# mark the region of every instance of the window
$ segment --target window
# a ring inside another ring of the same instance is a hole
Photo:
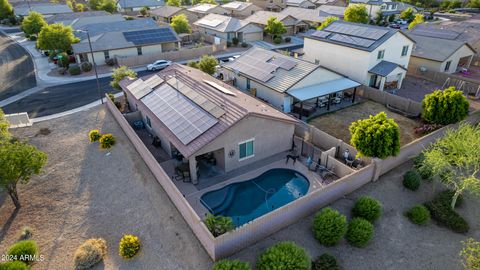
[[[109,51],[104,51],[104,55],[105,59],[106,60],[110,58],[109,53]]]
[[[444,71],[449,71],[450,65],[451,65],[451,61],[448,61],[446,64]]]
[[[250,80],[248,77],[246,80],[246,86],[247,90],[250,90]]]
[[[409,46],[407,45],[405,46],[403,46],[401,56],[406,56],[408,52]]]
[[[142,47],[137,47],[137,53],[138,55],[142,55]]]
[[[147,116],[146,117],[146,124],[151,128],[152,127],[150,118]]]
[[[239,159],[240,161],[254,156],[254,139],[249,139],[251,140],[248,140],[239,144]]]
[[[384,58],[385,50],[380,50],[379,52],[378,50],[377,60],[383,59]]]

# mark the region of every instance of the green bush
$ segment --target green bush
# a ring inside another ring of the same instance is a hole
[[[121,239],[119,245],[119,255],[125,259],[129,259],[134,257],[139,251],[141,247],[141,244],[139,238],[133,235],[124,235]]]
[[[29,268],[24,262],[18,261],[7,261],[9,262],[1,263],[0,264],[0,270],[29,270]]]
[[[239,260],[231,260],[226,259],[218,261],[214,264],[212,270],[250,270],[252,269],[249,263]]]
[[[75,252],[74,257],[74,268],[77,270],[85,269],[89,269],[100,262],[104,257],[107,252],[106,240],[100,238],[98,239],[89,239],[82,244]]]
[[[354,217],[360,217],[367,220],[368,221],[373,222],[378,219],[381,215],[381,211],[382,211],[380,202],[368,196],[363,196],[358,199],[357,200],[352,210],[352,213]]]
[[[372,237],[373,237],[374,229],[373,225],[367,220],[362,218],[354,218],[349,223],[347,232],[346,237],[348,242],[352,245],[356,247],[365,247],[369,242]]]
[[[79,66],[76,64],[72,65],[70,65],[68,70],[69,74],[75,76],[73,75],[77,75],[81,74],[81,70],[80,66]]]
[[[428,209],[425,206],[421,205],[417,205],[413,207],[406,213],[406,215],[410,220],[413,223],[419,225],[424,225],[428,223],[430,219],[430,213]]]
[[[88,137],[89,135],[90,142],[95,142],[99,141],[99,140],[102,136],[99,130],[92,130],[90,131]]]
[[[275,44],[281,44],[282,40],[282,38],[280,37],[275,37],[273,40]]]
[[[26,226],[24,227],[23,227],[19,237],[20,240],[28,240],[33,234],[32,229],[30,227]]]
[[[469,102],[460,90],[456,90],[453,86],[443,90],[436,90],[432,93],[426,95],[422,102],[422,116],[425,121],[432,123],[446,125],[458,122],[464,119],[468,114],[469,106]]]
[[[413,170],[409,170],[411,171],[407,171],[404,175],[403,182],[404,187],[410,190],[415,191],[420,187],[421,182],[421,178],[419,174],[415,171]]]
[[[108,93],[107,95],[109,99],[113,102],[115,102],[115,97],[113,93]]]
[[[314,218],[313,230],[315,238],[323,245],[328,246],[332,246],[338,243],[344,236],[346,232],[347,228],[347,221],[345,216],[341,214],[337,211],[331,208],[324,208],[321,212],[317,213]]]
[[[436,220],[439,224],[444,226],[453,231],[459,233],[465,233],[469,231],[469,225],[467,221],[455,211],[451,209],[450,205],[448,205],[443,202],[439,200],[435,200],[425,203],[426,207],[430,212],[432,219]]]
[[[33,35],[31,36],[30,36],[27,38],[31,41],[36,41],[37,39],[37,37]]]
[[[327,253],[325,253],[316,258],[312,265],[312,270],[340,270],[340,268],[336,261],[335,257]]]
[[[16,243],[9,248],[7,252],[7,255],[18,258],[15,260],[21,261],[27,264],[31,263],[35,260],[33,256],[37,256],[38,252],[38,247],[35,241],[31,240],[23,240]]]
[[[88,62],[83,62],[82,61],[81,66],[82,71],[87,72],[91,71],[93,67],[92,63]]]
[[[205,220],[205,224],[214,237],[216,237],[234,229],[235,227],[233,223],[233,221],[231,217],[220,216],[216,216],[209,214],[208,214]]]
[[[236,46],[239,44],[239,39],[235,37],[233,38],[232,39],[232,43],[235,47]]]
[[[434,200],[446,205],[451,206],[452,200],[454,193],[454,191],[450,190],[446,190],[439,193],[435,196]],[[461,195],[459,195],[455,203],[455,207],[460,207],[463,203],[463,196]]]
[[[431,179],[431,178],[433,174],[431,168],[426,166],[423,166],[423,163],[425,159],[425,157],[423,153],[422,153],[413,159],[414,167],[418,172],[423,179]]]
[[[115,137],[111,134],[105,134],[101,136],[99,140],[100,143],[100,147],[103,149],[108,149],[112,147],[115,143],[116,141]]]
[[[284,241],[286,242],[281,242],[271,247],[264,252],[260,255],[257,261],[257,269],[260,270],[288,269],[303,270],[310,270],[312,265],[310,258],[306,251],[292,242]]]

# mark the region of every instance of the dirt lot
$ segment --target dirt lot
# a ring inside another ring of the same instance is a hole
[[[309,123],[323,131],[337,138],[342,139],[345,143],[350,143],[350,136],[349,127],[351,123],[359,119],[364,119],[383,111],[387,112],[387,116],[393,118],[400,127],[400,137],[401,145],[405,145],[419,137],[419,136],[414,133],[414,128],[420,125],[418,121],[410,119],[399,114],[390,111],[384,106],[378,103],[371,101],[366,101],[359,104],[328,114],[320,116],[309,121]]]
[[[31,226],[34,231],[34,240],[38,241],[40,253],[46,257],[45,261],[36,263],[32,269],[59,270],[72,269],[72,256],[76,248],[85,240],[92,237],[104,237],[108,245],[108,254],[104,264],[94,269],[208,269],[212,266],[210,259],[185,222],[110,114],[97,108],[55,120],[36,124],[32,127],[14,130],[15,135],[24,138],[28,138],[30,142],[49,154],[49,159],[45,174],[33,178],[29,184],[20,186],[19,195],[24,206],[16,213],[9,197],[0,193],[0,254],[4,254],[8,246],[14,242],[23,226]],[[118,254],[118,242],[124,233],[131,233],[139,236],[143,245],[142,250],[137,258],[125,263]],[[90,144],[87,137],[88,131],[96,128],[116,135],[117,143],[111,151],[101,151],[96,144]],[[52,132],[47,135],[40,135],[40,128],[47,128]]]

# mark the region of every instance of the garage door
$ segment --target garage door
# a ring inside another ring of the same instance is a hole
[[[263,33],[261,32],[256,32],[252,33],[244,33],[244,40],[245,42],[249,42],[253,41],[262,40],[263,38]]]

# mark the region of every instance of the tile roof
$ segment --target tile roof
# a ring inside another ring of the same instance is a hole
[[[108,26],[114,25],[120,22],[124,22],[125,20],[121,14],[109,14],[107,15],[87,17],[82,17],[72,20],[60,21],[65,25],[71,26],[74,29],[85,29],[86,26],[93,28],[92,26],[98,25],[100,29],[101,25],[110,25]]]
[[[149,13],[156,16],[167,18],[172,16],[178,12],[185,9],[186,8],[181,7],[169,6],[168,5],[158,8],[149,10]]]
[[[77,29],[88,30],[91,37],[102,33],[113,32],[118,32],[135,30],[150,29],[157,28],[158,26],[156,22],[153,19],[149,18],[148,19],[128,20],[115,21],[111,22],[101,23],[96,23],[84,25],[81,27],[77,27]],[[82,33],[76,33],[77,36],[82,39],[86,38],[86,35]]]
[[[474,52],[471,54],[475,54],[474,49],[467,43],[462,41],[436,38],[424,36],[414,35],[413,33],[409,33],[409,37],[416,41],[416,45],[413,50],[411,55],[415,57],[423,58],[441,62],[445,61],[449,57],[459,49],[465,45],[467,45]]]
[[[321,5],[321,6],[317,8],[317,10],[325,13],[329,15],[327,16],[333,16],[340,17],[340,18],[344,17],[344,12],[345,14],[346,7],[341,6],[327,5]]]
[[[261,10],[256,12],[245,19],[247,21],[258,24],[262,25],[266,25],[269,18],[274,17],[275,17],[280,21],[282,21],[290,15],[287,14],[270,11],[265,11]]]
[[[218,7],[218,5],[210,4],[198,4],[196,5],[191,7],[186,10],[188,10],[192,12],[199,13],[203,13],[201,14],[208,13],[212,9]]]
[[[216,31],[225,33],[230,32],[235,32],[239,30],[250,23],[246,21],[238,19],[233,17],[211,13],[193,23],[194,25],[205,28],[211,29]],[[261,31],[261,29],[258,30]]]
[[[324,13],[317,9],[308,9],[297,7],[288,7],[283,10],[280,13],[287,15],[289,15],[295,18],[305,21],[319,23],[323,22],[329,14]]]
[[[111,14],[105,11],[86,11],[84,12],[75,12],[61,13],[53,15],[44,19],[49,23],[56,23],[66,21],[72,21],[79,18],[85,18],[99,16],[106,16]]]
[[[145,7],[145,6],[149,7],[153,7],[165,5],[163,0],[118,0],[118,4],[122,7],[120,8],[132,8]]]
[[[222,5],[222,7],[229,10],[240,11],[241,11],[247,8],[248,7],[253,5],[253,3],[247,2],[233,1]]]
[[[380,76],[385,77],[387,76],[392,72],[398,67],[404,69],[403,67],[398,65],[398,64],[383,60],[368,71],[370,72],[369,73],[380,75]]]
[[[61,13],[73,13],[73,11],[68,7],[69,6],[64,4],[42,3],[31,3],[28,5],[24,4],[18,5],[16,5],[14,9],[14,13],[18,16],[27,16],[30,11],[34,11],[44,15],[49,15]]]
[[[294,123],[298,121],[255,98],[242,92],[235,88],[222,82],[199,70],[178,64],[173,64],[170,67],[156,74],[156,75],[166,79],[168,81],[170,77],[175,77],[178,81],[217,106],[221,107],[226,112],[217,118],[218,122],[204,132],[188,143],[184,143],[160,119],[152,119],[155,125],[159,125],[161,133],[166,136],[179,152],[187,158],[191,156],[208,144],[213,141],[231,127],[249,115],[268,118],[270,119]],[[128,93],[129,91],[128,86],[138,80],[146,80],[150,77],[155,75],[150,75],[137,79],[126,78],[120,82],[120,86]],[[211,81],[231,91],[234,95],[225,94],[206,83],[205,81]],[[153,91],[163,86],[164,83],[152,89]],[[175,88],[175,82],[168,86]],[[143,101],[143,97],[138,101],[144,105]],[[177,93],[183,97],[182,92]],[[147,109],[151,110],[148,106]]]

